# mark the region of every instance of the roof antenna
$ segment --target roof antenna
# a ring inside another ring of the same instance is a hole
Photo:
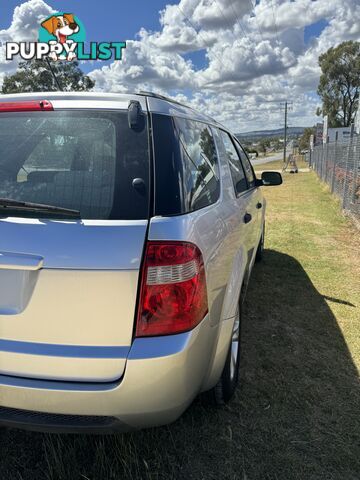
[[[48,57],[46,57],[46,61],[50,70],[51,73],[54,78],[55,82],[56,83],[59,90],[62,91],[64,91],[63,90],[59,81],[51,65]]]

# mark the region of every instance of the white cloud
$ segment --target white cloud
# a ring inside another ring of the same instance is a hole
[[[193,18],[195,22],[205,29],[213,29],[215,30],[231,28],[246,14],[250,13],[252,9],[251,0],[218,0],[215,2],[211,0],[200,0],[195,7],[193,13]]]
[[[289,84],[297,88],[298,91],[307,91],[316,90],[321,72],[318,63],[319,55],[326,51],[331,47],[348,40],[360,40],[360,4],[348,0],[342,3],[342,8],[332,7],[336,9],[336,14],[334,13],[332,18],[328,18],[329,24],[323,31],[319,38],[315,40],[303,54],[298,57],[297,63],[294,67],[289,69]]]
[[[128,41],[124,62],[116,61],[110,65],[97,70],[91,73],[92,78],[96,80],[96,89],[108,91],[121,92],[130,90],[134,91],[139,90],[139,85],[143,89],[152,90],[155,86],[162,91],[173,89],[194,88],[198,88],[198,82],[190,61],[186,61],[181,55],[155,49],[145,41]]]
[[[293,2],[285,1],[276,2],[272,0],[263,0],[255,7],[255,11],[259,27],[265,31],[276,33],[280,33],[290,28],[298,28],[313,24],[324,18],[332,18],[339,2],[335,0],[331,1],[327,0],[297,0]]]
[[[30,0],[24,3],[23,3],[15,8],[11,25],[7,30],[0,30],[0,40],[10,40],[19,42],[24,41],[33,41],[37,40],[39,27],[42,20],[46,17],[54,13],[54,10],[42,0]]]
[[[272,45],[267,39],[256,44],[251,44],[250,40],[244,39],[240,39],[235,42],[221,45],[217,44],[209,53],[210,61],[209,67],[203,72],[202,77],[203,85],[210,87],[215,85],[221,88],[221,84],[229,82],[235,83],[240,81],[249,81],[255,78],[265,75],[276,75],[285,71],[296,63],[296,58],[287,46]]]

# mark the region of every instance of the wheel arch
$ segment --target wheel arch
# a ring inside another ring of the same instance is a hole
[[[204,379],[202,387],[202,391],[206,391],[215,386],[219,379],[223,370],[225,364],[233,329],[237,307],[241,299],[245,294],[250,272],[248,257],[243,248],[237,254],[234,260],[226,291],[224,298],[221,316],[221,321],[219,322],[217,339],[214,345],[214,352],[210,360],[210,364],[208,372]]]

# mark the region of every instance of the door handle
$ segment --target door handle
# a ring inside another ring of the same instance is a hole
[[[244,220],[243,218],[245,224],[250,222],[252,219],[252,215],[248,213],[247,212],[244,216]]]
[[[258,202],[256,206],[257,209],[261,209],[262,207],[262,203],[260,202]]]

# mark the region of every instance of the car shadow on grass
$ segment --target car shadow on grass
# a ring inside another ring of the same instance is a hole
[[[43,478],[60,480],[77,479],[195,479],[292,480],[325,479],[354,480],[360,478],[359,410],[360,400],[358,375],[337,322],[323,297],[315,288],[303,268],[293,257],[271,250],[266,250],[263,263],[255,266],[244,306],[242,337],[241,383],[235,397],[228,406],[218,409],[207,405],[203,398],[197,399],[184,415],[174,424],[164,427],[114,436],[94,437],[74,435],[47,435],[7,430],[2,431],[0,438],[0,479],[17,478],[26,479]]]

